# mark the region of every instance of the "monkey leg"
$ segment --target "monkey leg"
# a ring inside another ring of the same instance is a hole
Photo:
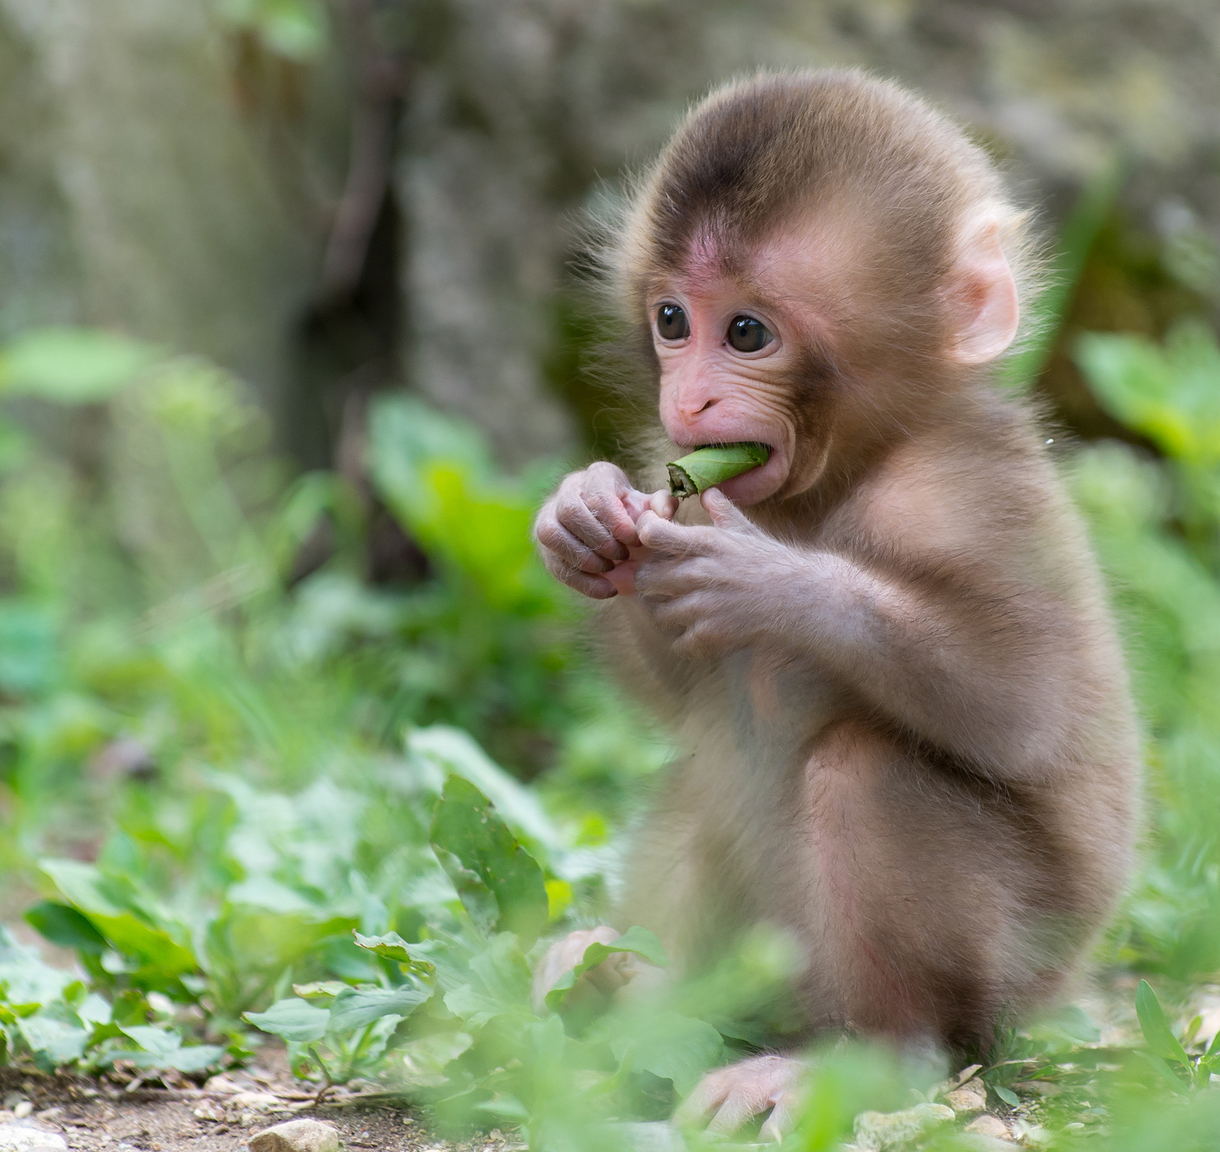
[[[916,753],[892,736],[855,722],[836,725],[818,742],[804,770],[806,815],[810,832],[804,867],[813,899],[793,927],[808,941],[811,962],[803,986],[814,1022],[910,1040],[930,1035],[957,1052],[986,1049],[1002,1022],[1053,996],[1086,936],[1075,910],[1068,871],[1055,851],[1053,829],[1039,819],[1034,804],[966,770]]]

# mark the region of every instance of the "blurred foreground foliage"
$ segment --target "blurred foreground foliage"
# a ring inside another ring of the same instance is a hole
[[[749,1050],[781,1016],[792,956],[786,940],[752,936],[724,966],[641,1006],[562,1005],[562,986],[540,1016],[528,999],[541,934],[594,921],[612,883],[614,839],[666,748],[595,672],[579,643],[577,606],[539,568],[529,540],[529,517],[555,469],[505,478],[474,432],[403,395],[384,395],[370,409],[364,476],[317,473],[293,479],[272,451],[266,421],[237,382],[211,364],[91,330],[38,330],[0,347],[0,390],[9,398],[0,449],[0,870],[9,881],[5,907],[76,958],[76,970],[49,968],[34,949],[0,929],[0,1061],[156,1076],[199,1074],[249,1057],[260,1031],[284,1038],[294,1070],[321,1085],[356,1082],[429,1106],[442,1125],[521,1125],[533,1148],[619,1148],[642,1138],[631,1122],[662,1119],[705,1069]],[[1144,1048],[1114,1048],[1078,1011],[1006,1038],[980,1076],[990,1105],[1032,1147],[1156,1150],[1213,1148],[1220,1100],[1210,1087],[1212,1037],[1174,1019],[1184,985],[1220,972],[1220,449],[1220,351],[1206,326],[1186,320],[1161,343],[1126,335],[1085,335],[1074,353],[1100,404],[1147,446],[1102,442],[1077,449],[1065,464],[1113,587],[1147,724],[1151,829],[1145,869],[1102,953],[1110,965],[1161,975],[1172,1002],[1168,1015],[1146,985],[1137,1001]],[[972,1148],[934,1105],[943,1071],[858,1044],[821,1051],[792,1148],[818,1150],[869,1139],[896,1109],[910,1130],[889,1147]],[[363,561],[377,505],[387,507],[426,559],[416,577],[372,587]],[[635,928],[617,946],[663,962],[656,939]],[[298,579],[299,558],[324,527],[326,560]]]

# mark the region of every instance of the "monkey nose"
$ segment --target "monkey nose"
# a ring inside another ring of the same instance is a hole
[[[677,406],[680,415],[684,421],[689,422],[712,408],[719,400],[715,397],[693,397],[689,399],[680,400]]]

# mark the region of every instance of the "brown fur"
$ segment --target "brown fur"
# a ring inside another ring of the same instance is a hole
[[[1000,1020],[1022,1016],[1056,996],[1114,906],[1128,875],[1137,818],[1137,741],[1120,650],[1086,540],[1025,405],[998,393],[983,371],[948,364],[942,286],[953,265],[956,230],[972,206],[997,204],[1012,238],[1019,222],[988,159],[938,114],[892,85],[851,72],[756,77],[717,92],[692,112],[645,181],[611,259],[620,301],[632,323],[647,328],[644,297],[661,280],[688,265],[693,245],[710,247],[725,274],[745,276],[745,256],[768,236],[805,221],[859,229],[866,242],[849,283],[827,284],[817,307],[833,319],[833,348],[810,343],[802,368],[786,385],[802,452],[825,454],[816,483],[796,495],[783,491],[748,510],[755,525],[820,563],[816,597],[796,598],[778,578],[764,594],[787,639],[710,657],[678,655],[639,597],[607,602],[603,627],[626,680],[674,729],[684,749],[636,853],[621,922],[651,926],[683,964],[698,966],[726,929],[767,921],[794,933],[808,957],[800,985],[809,1028],[838,1026],[910,1037],[931,1035],[956,1048],[986,1048]]]

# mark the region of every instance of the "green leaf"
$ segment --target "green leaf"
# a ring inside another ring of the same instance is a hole
[[[1179,1063],[1189,1070],[1191,1066],[1190,1058],[1181,1044],[1169,1028],[1157,996],[1146,980],[1140,980],[1136,995],[1136,1008],[1140,1026],[1149,1049],[1153,1055]]]
[[[989,1086],[999,1099],[1009,1106],[1015,1108],[1020,1105],[1020,1100],[1016,1093],[1004,1086],[996,1084],[989,1084]]]
[[[31,907],[25,914],[24,919],[50,942],[60,947],[98,955],[105,951],[107,946],[105,939],[87,918],[76,909],[68,905],[44,900]]]
[[[568,993],[585,973],[615,953],[627,952],[636,954],[658,967],[668,967],[668,961],[661,943],[654,933],[639,926],[633,926],[625,933],[609,944],[593,943],[586,948],[580,963],[558,980],[546,997],[546,1007],[551,1011],[559,1011]]]
[[[447,779],[431,824],[430,837],[443,866],[446,862],[442,853],[449,853],[480,881],[493,896],[498,912],[497,929],[516,932],[528,946],[547,924],[548,906],[542,871],[536,862],[514,838],[489,801],[474,785],[456,775]]]
[[[48,327],[27,331],[0,347],[0,390],[10,394],[30,395],[62,403],[96,402],[108,398],[129,384],[141,373],[164,355],[158,348],[116,333],[99,329]]]
[[[407,1016],[430,996],[430,992],[409,988],[390,989],[375,987],[361,988],[347,988],[337,995],[329,1010],[329,1028],[333,1033],[342,1034],[365,1026],[384,1016],[395,1015],[401,1018]]]
[[[307,1043],[323,1039],[331,1019],[330,1012],[316,1007],[299,998],[293,997],[277,1001],[266,1012],[258,1013],[248,1012],[243,1015],[245,1019],[262,1030],[280,1036],[285,1040],[297,1043]]]
[[[89,1031],[77,1025],[41,1012],[18,1019],[17,1025],[22,1037],[35,1055],[44,1057],[40,1062],[44,1066],[57,1067],[82,1058]]]
[[[114,895],[106,890],[106,880],[96,867],[73,860],[44,860],[39,863],[42,871],[53,880],[67,901],[84,915],[115,951],[138,960],[152,978],[171,979],[196,970],[197,964],[194,955],[164,930],[149,923],[133,910],[116,905]]]
[[[771,450],[766,444],[752,442],[705,446],[667,464],[671,494],[680,497],[693,496],[763,464],[768,460]]]
[[[721,1057],[723,1042],[720,1034],[711,1024],[670,1011],[633,1017],[626,1028],[610,1042],[614,1056],[634,1071],[647,1071],[659,1077],[671,1080],[680,1096],[689,1093],[707,1069]]]
[[[430,976],[435,970],[434,965],[426,959],[413,956],[410,945],[394,932],[378,936],[366,936],[356,931],[354,937],[357,945],[381,957],[401,964],[414,973],[424,976]]]

